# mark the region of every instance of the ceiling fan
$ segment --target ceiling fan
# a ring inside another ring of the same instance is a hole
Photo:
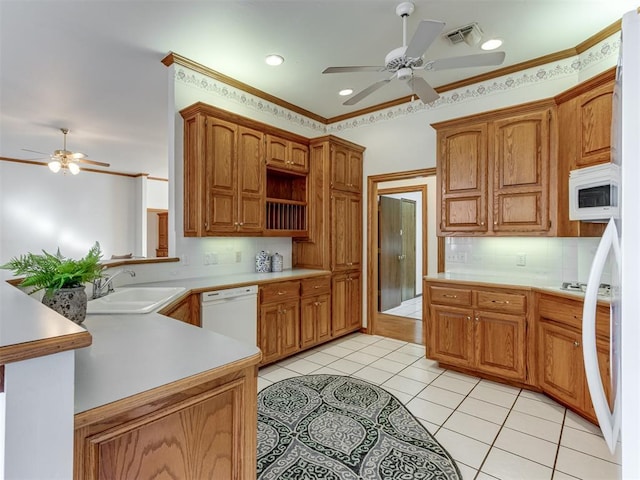
[[[93,165],[103,167],[109,167],[111,164],[88,159],[84,153],[78,152],[74,152],[67,150],[66,141],[67,135],[69,132],[69,128],[59,128],[63,134],[63,148],[55,150],[51,155],[46,154],[46,153],[28,149],[21,149],[25,151],[46,155],[51,159],[48,163],[50,170],[56,173],[62,169],[65,174],[68,169],[74,176],[78,174],[80,170],[78,163]]]
[[[415,70],[441,70],[455,68],[488,66],[501,64],[504,60],[505,52],[494,52],[482,54],[477,54],[426,61],[423,56],[429,47],[441,33],[446,23],[433,20],[422,20],[408,45],[407,43],[407,19],[415,10],[414,4],[410,2],[403,2],[396,7],[396,14],[402,18],[403,26],[403,46],[393,50],[385,56],[385,66],[356,66],[328,67],[321,73],[374,72],[393,72],[392,76],[374,83],[346,100],[342,105],[354,105],[395,78],[406,82],[412,92],[416,94],[424,104],[430,103],[439,98],[439,94],[421,77],[415,74]]]

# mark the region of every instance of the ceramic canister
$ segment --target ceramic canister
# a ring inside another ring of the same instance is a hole
[[[282,272],[283,270],[283,256],[277,253],[276,253],[272,256],[271,261],[271,271],[274,272]]]
[[[262,251],[256,255],[256,262],[255,266],[256,272],[262,273],[271,272],[271,256],[266,251]]]

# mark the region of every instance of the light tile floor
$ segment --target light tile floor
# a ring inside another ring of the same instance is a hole
[[[419,296],[412,299],[407,300],[401,303],[401,305],[385,311],[383,313],[400,316],[413,318],[418,319],[422,319],[422,296]]]
[[[465,480],[486,480],[543,479],[566,480],[577,479],[612,480],[620,478],[620,444],[614,456],[610,454],[598,428],[544,395],[439,368],[437,363],[424,357],[424,347],[388,338],[355,333],[260,369],[258,383],[259,390],[276,381],[299,375],[324,373],[355,376],[380,385],[398,398],[427,428],[455,459]]]

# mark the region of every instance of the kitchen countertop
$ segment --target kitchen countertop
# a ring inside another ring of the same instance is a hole
[[[91,336],[81,327],[66,319],[14,286],[4,282],[5,277],[0,275],[0,365],[48,355],[85,346],[91,344]]]
[[[486,275],[451,273],[439,273],[437,274],[424,276],[424,279],[430,281],[449,281],[461,284],[485,284],[498,287],[507,288],[523,288],[536,290],[575,299],[584,299],[584,292],[578,291],[563,290],[558,286],[551,286],[541,280],[513,277],[506,275]],[[610,303],[610,297],[598,295],[598,302]]]
[[[86,348],[76,350],[75,391],[74,413],[80,413],[205,371],[214,369],[260,353],[257,347],[154,313],[133,315],[88,315],[84,324],[93,337],[93,344]]]
[[[74,410],[76,414],[150,390],[205,371],[215,369],[242,359],[261,354],[256,346],[240,342],[229,337],[178,321],[156,313],[130,315],[125,314],[87,315],[84,324],[94,340],[91,346],[76,351],[75,392]],[[329,271],[306,269],[289,269],[282,272],[264,273],[242,273],[229,275],[170,280],[140,284],[133,284],[128,286],[180,286],[187,290],[180,296],[223,288],[260,283],[290,280],[329,274]]]
[[[158,286],[169,287],[178,286],[186,288],[185,294],[196,293],[240,286],[298,279],[326,275],[330,274],[331,271],[311,269],[296,268],[292,269],[287,269],[280,272],[259,273],[255,272],[242,273],[227,275],[201,277],[182,279],[174,279],[156,282],[151,282],[140,284],[132,284],[131,287],[140,286]]]

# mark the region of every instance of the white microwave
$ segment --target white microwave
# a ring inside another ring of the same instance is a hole
[[[619,217],[620,181],[620,170],[618,165],[610,163],[572,170],[569,175],[569,220],[576,220],[596,222],[603,222],[612,217]]]

